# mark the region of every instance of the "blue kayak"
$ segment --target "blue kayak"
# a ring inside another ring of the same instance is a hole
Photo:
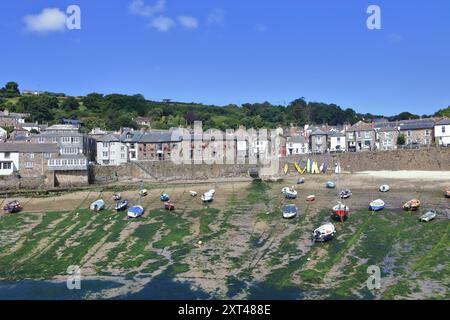
[[[127,214],[129,218],[136,218],[140,216],[144,213],[144,209],[143,207],[138,205],[139,206],[134,206],[129,208]]]
[[[162,195],[161,193],[160,199],[161,201],[166,202],[170,200],[170,198],[168,194],[164,193]]]

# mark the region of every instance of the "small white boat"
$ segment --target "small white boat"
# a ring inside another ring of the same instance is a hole
[[[332,208],[333,213],[332,216],[334,219],[339,220],[345,220],[347,219],[349,215],[349,211],[350,211],[348,206],[340,202]]]
[[[352,194],[351,190],[349,189],[344,189],[346,190],[342,190],[339,194],[341,199],[345,199],[349,198]]]
[[[104,209],[105,207],[105,202],[101,199],[94,201],[90,206],[90,210],[95,211],[99,211]]]
[[[142,196],[146,196],[148,194],[148,190],[146,189],[142,189],[139,191],[139,195]]]
[[[137,206],[130,207],[127,212],[128,217],[131,218],[136,218],[144,214],[144,208],[141,206],[137,205]]]
[[[195,191],[190,191],[190,195],[193,197],[196,197],[197,196],[197,192]]]
[[[117,201],[121,200],[121,196],[120,193],[116,193],[112,195],[112,197],[114,201]]]
[[[316,197],[315,195],[309,195],[306,199],[306,201],[311,202],[315,201]]]
[[[285,205],[282,210],[283,216],[283,218],[288,219],[294,218],[297,214],[298,213],[298,209],[295,205],[291,204],[289,205]]]
[[[369,205],[369,210],[376,211],[378,211],[384,209],[385,205],[384,201],[380,199],[379,199],[372,201]]]
[[[216,193],[215,189],[212,189],[208,191],[210,193],[214,195]]]
[[[379,191],[382,192],[388,192],[390,190],[390,186],[385,184],[383,186],[382,184],[379,188]]]
[[[314,230],[313,235],[313,239],[314,241],[323,242],[328,241],[332,239],[336,233],[335,226],[331,223],[327,223]]]
[[[210,192],[207,192],[203,194],[201,198],[204,204],[205,203],[212,202],[214,198],[214,194]]]
[[[288,199],[294,199],[296,198],[298,193],[297,192],[294,188],[287,187],[283,187],[285,188],[282,188],[282,192],[284,196]]]

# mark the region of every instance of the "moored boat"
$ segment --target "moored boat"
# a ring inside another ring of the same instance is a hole
[[[372,201],[369,205],[369,210],[374,211],[378,211],[384,209],[385,205],[384,201],[380,199],[379,199]]]
[[[197,196],[197,192],[195,191],[190,191],[190,195],[193,197],[196,197]]]
[[[10,202],[3,207],[3,210],[8,213],[15,213],[19,212],[23,209],[22,206],[18,200],[15,200]]]
[[[210,192],[208,192],[204,193],[201,197],[201,201],[202,199],[203,203],[207,203],[212,202],[214,198],[214,194]]]
[[[303,178],[301,178],[297,180],[297,184],[304,184],[305,183],[305,179]]]
[[[95,201],[90,205],[90,210],[98,212],[99,211],[104,209],[105,208],[105,204],[104,200],[100,199]]]
[[[336,233],[335,226],[331,223],[327,223],[314,230],[313,235],[313,241],[316,242],[323,242],[328,241],[332,239]]]
[[[411,200],[410,200],[403,205],[403,209],[409,211],[413,211],[417,210],[420,206],[421,203],[420,202],[418,199],[413,199]]]
[[[291,204],[283,206],[282,212],[283,214],[283,218],[288,219],[294,218],[297,214],[298,213],[298,209],[295,205]]]
[[[160,200],[164,202],[166,202],[170,200],[170,198],[168,194],[166,193],[162,193],[160,196]]]
[[[298,193],[297,192],[292,186],[292,188],[288,187],[284,187],[282,190],[283,195],[288,199],[294,199],[296,198]]]
[[[349,214],[349,207],[344,204],[340,202],[337,205],[332,208],[332,216],[334,219],[342,221],[347,219]]]
[[[445,196],[446,198],[450,198],[450,187],[448,187],[445,191]]]
[[[115,209],[116,211],[120,211],[125,210],[128,206],[128,200],[126,199],[122,200],[119,200],[115,205]]]
[[[139,194],[141,196],[146,196],[148,194],[148,190],[146,189],[140,189]]]
[[[328,188],[332,189],[336,187],[336,186],[335,182],[331,181],[327,181],[326,184],[326,188]]]
[[[170,202],[165,202],[164,204],[164,208],[167,210],[171,211],[175,210],[175,208],[174,204],[173,204]]]
[[[383,186],[382,184],[379,188],[379,191],[382,192],[388,192],[390,190],[390,186],[385,184]]]
[[[349,189],[344,189],[346,190],[342,190],[339,194],[339,195],[341,199],[345,199],[349,198],[352,194],[351,190]]]
[[[309,195],[306,199],[306,201],[311,202],[315,201],[316,197],[315,195]]]
[[[114,193],[112,196],[112,197],[114,201],[118,201],[121,200],[121,195],[117,193]]]
[[[136,218],[142,216],[144,212],[144,208],[142,206],[138,205],[137,205],[129,208],[127,212],[127,216],[130,218]]]

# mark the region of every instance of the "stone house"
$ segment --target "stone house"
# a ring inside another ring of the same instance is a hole
[[[416,120],[405,120],[399,122],[399,127],[400,133],[405,135],[406,144],[417,143],[423,146],[428,146],[432,144],[434,139],[433,140],[435,122],[434,119],[418,119]]]
[[[399,131],[397,128],[393,127],[384,127],[386,128],[381,128],[375,132],[377,137],[376,140],[376,148],[380,150],[393,150],[397,149],[397,139],[399,135]]]
[[[366,151],[370,150],[374,150],[376,146],[375,145],[376,140],[375,137],[374,125],[360,121],[355,124],[346,130],[346,135],[347,151],[352,152]]]
[[[128,155],[129,157],[128,147],[126,144],[121,142],[118,135],[111,134],[107,134],[97,139],[97,153],[96,162],[101,165],[119,165],[128,162]]]
[[[143,133],[140,137],[137,144],[138,146],[137,159],[140,161],[152,161],[171,160],[171,155],[172,149],[176,148],[181,141],[180,137],[174,137],[173,134],[175,131],[162,131],[151,130]]]
[[[309,138],[310,151],[313,153],[326,153],[328,150],[328,148],[327,133],[317,128],[310,133]]]
[[[140,131],[125,129],[124,129],[119,138],[121,142],[125,144],[128,148],[128,154],[129,152],[128,159],[131,161],[137,161],[138,159],[138,144],[140,140],[141,137],[143,136],[144,132]]]
[[[4,111],[0,111],[0,126],[9,126],[16,127],[17,125],[25,123],[25,119],[31,116],[27,113],[17,113],[9,112],[9,110],[5,109]]]

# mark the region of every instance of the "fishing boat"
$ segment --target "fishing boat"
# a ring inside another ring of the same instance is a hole
[[[292,187],[284,187],[282,190],[282,194],[288,199],[295,199],[297,196],[297,191]]]
[[[121,200],[121,195],[120,194],[116,194],[116,193],[112,195],[112,199],[115,201],[117,201]]]
[[[297,214],[298,213],[298,209],[295,205],[291,204],[283,206],[282,212],[283,214],[283,218],[288,219],[294,218]]]
[[[144,212],[144,208],[142,206],[138,205],[137,205],[129,208],[127,212],[127,216],[130,218],[136,218],[142,216]]]
[[[120,200],[116,202],[115,206],[115,210],[117,211],[121,211],[125,210],[128,206],[128,200],[126,199],[122,200]]]
[[[410,200],[403,205],[403,209],[409,211],[415,211],[419,208],[421,203],[420,202],[418,199],[414,199]]]
[[[196,197],[197,196],[197,192],[195,191],[190,191],[190,195],[193,197]]]
[[[284,174],[287,175],[289,168],[288,164],[285,164],[283,170]]]
[[[298,163],[296,162],[294,162],[294,166],[298,173],[301,174],[302,174],[302,169]]]
[[[369,205],[369,210],[374,211],[378,211],[384,209],[385,205],[384,201],[380,199],[379,199],[372,201]]]
[[[390,190],[390,186],[385,184],[383,186],[382,184],[379,188],[379,191],[382,192],[388,192]]]
[[[339,194],[339,195],[341,199],[345,199],[349,198],[352,194],[351,190],[349,189],[346,189],[342,190]]]
[[[342,221],[347,219],[349,215],[349,207],[344,204],[340,202],[337,205],[332,208],[332,212],[333,210],[332,216],[334,219]]]
[[[444,192],[446,198],[450,198],[450,187],[449,187],[445,190],[445,194]]]
[[[160,199],[162,202],[166,202],[170,200],[170,198],[168,194],[167,193],[163,193],[160,195]]]
[[[301,178],[297,180],[297,184],[304,184],[305,183],[305,179],[303,178]]]
[[[336,233],[335,226],[331,223],[327,223],[314,230],[313,235],[313,241],[316,242],[323,242],[328,241],[332,239]]]
[[[315,195],[309,195],[306,199],[306,201],[311,202],[315,201],[316,197]]]
[[[105,202],[101,199],[94,201],[90,206],[90,210],[98,212],[99,211],[104,209],[105,207]]]
[[[146,196],[148,194],[148,190],[146,189],[142,189],[139,191],[139,195],[142,196]]]
[[[15,200],[10,202],[3,207],[3,210],[7,213],[15,213],[19,212],[23,209],[22,206],[19,201]]]
[[[170,202],[165,202],[164,204],[164,208],[167,210],[171,211],[175,210],[175,208],[174,204],[173,204]]]
[[[214,195],[214,194],[210,192],[208,192],[204,193],[201,197],[201,201],[202,199],[203,203],[208,203],[213,201]]]
[[[326,184],[326,188],[332,189],[336,187],[336,186],[335,182],[331,181],[327,181]]]

